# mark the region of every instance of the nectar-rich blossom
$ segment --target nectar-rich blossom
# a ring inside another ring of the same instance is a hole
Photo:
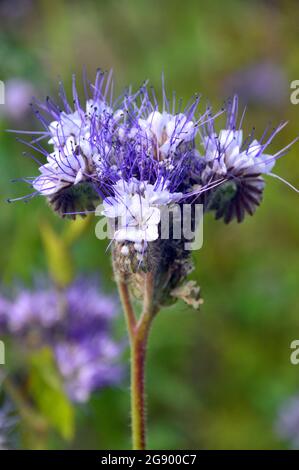
[[[74,218],[92,211],[105,216],[112,233],[112,249],[113,269],[126,319],[131,351],[131,395],[133,448],[139,450],[146,449],[146,423],[144,381],[146,346],[151,324],[161,307],[173,304],[178,298],[197,309],[202,302],[199,287],[187,277],[193,268],[190,252],[193,241],[197,241],[198,213],[214,212],[217,219],[222,217],[226,224],[235,219],[240,223],[247,214],[253,215],[262,198],[267,174],[283,180],[272,172],[276,160],[286,153],[292,143],[273,153],[268,147],[286,123],[281,124],[270,132],[263,132],[261,139],[254,130],[246,136],[243,128],[244,114],[238,120],[238,97],[233,97],[220,112],[213,114],[210,106],[200,112],[199,96],[195,95],[186,107],[173,96],[168,99],[163,82],[161,105],[153,89],[144,84],[135,92],[130,87],[117,98],[113,97],[112,76],[98,71],[94,85],[84,78],[85,99],[80,101],[73,78],[72,102],[71,106],[61,85],[60,90],[61,105],[49,100],[34,107],[43,128],[27,143],[39,165],[39,176],[24,179],[34,190],[26,199],[39,194],[45,196],[52,208],[60,215]],[[107,370],[102,355],[110,362],[116,351],[110,342],[84,338],[79,331],[76,336],[60,342],[56,352],[59,367],[75,399],[83,401],[104,376],[110,378],[111,369]],[[132,298],[142,301],[141,313],[135,311]],[[79,304],[86,310],[81,286]],[[179,229],[185,228],[185,215],[188,215],[189,228],[187,232]],[[47,321],[53,321],[51,307]],[[167,213],[168,228],[165,233],[165,217]],[[77,327],[84,317],[76,320]]]
[[[202,144],[203,162],[199,170],[201,174],[201,181],[204,185],[211,184],[214,180],[217,186],[212,191],[208,191],[204,198],[205,210],[215,210],[216,218],[223,217],[226,224],[235,218],[240,222],[244,219],[246,213],[253,215],[262,198],[265,182],[263,175],[270,175],[277,159],[284,154],[292,144],[272,155],[265,151],[276,135],[287,123],[282,124],[267,135],[266,132],[261,140],[257,140],[254,136],[254,132],[245,139],[243,131],[237,121],[238,115],[238,100],[235,96],[228,106],[226,111],[227,117],[226,128],[216,133],[214,119],[208,122],[202,131]]]
[[[134,125],[130,131],[129,136],[133,138],[140,132],[143,136],[145,146],[150,146],[153,153],[157,159],[167,158],[171,152],[172,153],[183,143],[193,140],[196,133],[195,123],[184,114],[180,113],[174,115],[164,111],[161,113],[157,110],[150,113],[146,119],[139,118],[136,128]]]
[[[34,156],[40,163],[38,176],[24,179],[33,187],[33,193],[29,197],[39,194],[45,196],[54,210],[62,216],[75,217],[95,210],[96,205],[103,202],[103,214],[113,228],[113,247],[114,267],[126,278],[134,277],[138,271],[152,272],[158,286],[164,286],[164,294],[157,299],[158,303],[169,302],[176,287],[182,283],[191,268],[189,254],[184,247],[184,235],[180,241],[172,236],[176,230],[170,217],[170,240],[161,240],[161,219],[164,209],[171,209],[174,203],[182,208],[184,204],[191,204],[191,226],[196,230],[194,213],[196,204],[202,204],[204,213],[212,211],[227,223],[234,219],[241,222],[247,213],[252,215],[261,202],[265,185],[265,175],[276,176],[272,172],[276,160],[288,150],[291,144],[273,154],[267,149],[286,122],[259,138],[254,130],[246,137],[243,128],[244,113],[238,121],[238,100],[236,96],[228,102],[221,112],[213,114],[210,107],[200,113],[198,95],[194,96],[185,109],[175,99],[175,95],[169,100],[163,87],[163,98],[161,107],[154,92],[145,83],[134,93],[130,87],[117,98],[113,97],[112,75],[98,71],[95,83],[91,83],[84,77],[85,100],[81,101],[76,90],[75,77],[73,81],[73,99],[70,105],[62,84],[60,88],[60,105],[48,98],[45,103],[36,102],[33,108],[43,127],[28,144],[30,150],[40,154]],[[226,122],[218,126],[216,122],[226,116]],[[40,162],[40,155],[46,161]]]
[[[134,246],[137,251],[143,251],[146,247],[148,242],[152,242],[158,239],[159,233],[158,229],[161,218],[159,207],[168,206],[182,198],[182,193],[170,193],[164,185],[163,179],[156,187],[148,182],[140,182],[134,178],[127,182],[119,181],[113,187],[114,193],[114,197],[107,197],[104,201],[104,207],[103,214],[109,219],[118,220],[118,225],[113,237],[117,241],[127,241],[134,242]]]

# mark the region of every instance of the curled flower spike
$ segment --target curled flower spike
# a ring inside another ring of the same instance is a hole
[[[30,148],[46,157],[46,163],[40,164],[39,169],[40,175],[35,178],[24,179],[34,187],[35,193],[46,196],[55,211],[64,216],[69,214],[74,217],[75,213],[93,210],[95,201],[99,199],[99,195],[97,191],[97,186],[94,182],[97,177],[99,162],[101,158],[94,140],[104,142],[105,147],[109,147],[111,134],[107,133],[107,126],[110,126],[119,119],[120,109],[114,115],[114,104],[110,95],[111,75],[98,71],[94,84],[85,83],[85,89],[90,91],[91,97],[88,97],[85,104],[81,105],[76,88],[75,78],[73,78],[73,107],[69,104],[62,84],[60,84],[60,96],[63,106],[63,110],[48,97],[46,103],[36,102],[33,107],[35,114],[41,122],[45,130],[40,136],[27,143]],[[41,141],[46,139],[51,150],[41,145]]]
[[[265,183],[263,175],[271,174],[277,158],[283,155],[293,142],[284,149],[274,155],[269,155],[265,151],[276,135],[284,128],[287,123],[283,123],[276,128],[267,137],[266,132],[262,139],[258,140],[253,137],[253,133],[244,141],[241,127],[244,115],[242,117],[239,127],[237,126],[238,108],[238,99],[236,95],[227,107],[227,121],[226,128],[216,132],[213,119],[208,122],[202,134],[203,157],[199,171],[198,178],[203,186],[210,185],[214,182],[221,182],[215,188],[205,194],[204,201],[206,210],[214,210],[217,218],[223,217],[226,224],[235,218],[240,222],[244,219],[246,213],[253,215],[257,207],[261,203]]]

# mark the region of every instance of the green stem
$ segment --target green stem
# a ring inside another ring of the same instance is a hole
[[[127,327],[129,335],[131,341],[134,335],[134,331],[136,326],[136,319],[134,311],[132,305],[130,297],[128,285],[126,280],[124,279],[117,279],[118,290],[122,305],[125,315]]]
[[[157,310],[155,309],[153,299],[153,277],[150,273],[145,275],[143,311],[137,323],[136,318],[132,305],[127,284],[124,280],[118,280],[118,287],[125,315],[130,339],[131,361],[131,410],[132,432],[133,450],[144,450],[146,447],[146,417],[145,378],[146,350],[148,337],[151,323]]]
[[[147,341],[150,324],[150,320],[143,322],[136,330],[133,340],[131,342],[131,408],[132,430],[133,450],[144,450],[146,447],[146,413],[145,409],[146,405],[145,392],[145,374],[146,352]]]

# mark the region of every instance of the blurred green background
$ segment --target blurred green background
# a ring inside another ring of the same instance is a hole
[[[280,182],[269,177],[263,204],[254,217],[246,219],[244,223],[226,226],[209,215],[204,222],[204,247],[194,254],[197,269],[192,276],[201,285],[204,302],[200,312],[195,312],[181,304],[161,312],[154,325],[150,342],[148,377],[149,448],[225,449],[280,448],[288,446],[274,433],[278,407],[287,397],[299,391],[299,368],[290,364],[290,342],[299,337],[299,298],[298,294],[299,240],[298,195]],[[218,109],[232,92],[239,91],[242,103],[248,103],[245,125],[247,132],[255,125],[260,136],[269,123],[274,125],[286,119],[291,122],[270,147],[275,153],[299,133],[299,108],[290,103],[290,81],[299,79],[298,2],[294,1],[182,0],[41,1],[1,0],[0,5],[0,78],[5,82],[17,78],[26,80],[39,98],[56,95],[58,79],[62,78],[70,91],[71,73],[81,74],[84,65],[92,79],[97,67],[114,70],[116,93],[129,83],[136,87],[146,78],[159,90],[163,70],[169,92],[175,90],[186,102],[193,93],[200,91],[204,105],[209,99]],[[15,137],[4,132],[5,128],[38,129],[40,125],[27,113],[16,117],[5,111],[5,106],[0,105],[1,132],[0,137],[1,178],[0,191],[0,273],[3,286],[9,286],[15,279],[30,283],[37,272],[46,273],[47,263],[40,234],[40,225],[46,220],[59,232],[72,222],[61,221],[51,213],[42,197],[27,203],[6,204],[6,198],[26,194],[28,188],[21,184],[11,185],[11,179],[38,174],[36,164],[22,156],[23,146],[15,141]],[[76,434],[73,442],[65,442],[54,434],[47,443],[48,448],[130,448],[129,411],[129,385],[127,381],[120,387],[96,393],[87,405],[76,410]],[[106,251],[106,243],[95,239],[93,221],[90,228],[73,247],[76,271],[87,272],[101,270],[107,289],[114,289],[109,255]],[[299,171],[298,148],[295,144],[288,155],[277,163],[277,172],[298,187]]]

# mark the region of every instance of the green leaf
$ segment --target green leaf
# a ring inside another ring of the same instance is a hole
[[[71,256],[67,245],[62,238],[57,235],[54,231],[49,224],[44,222],[40,229],[45,249],[47,256],[48,265],[50,273],[53,279],[59,286],[63,287],[69,284],[72,280],[74,275],[73,264]]]
[[[61,379],[57,370],[55,362],[52,353],[49,349],[45,348],[31,356],[30,364],[29,387],[32,396],[39,410],[49,423],[64,439],[69,440],[73,439],[75,427],[74,416],[74,411],[73,407],[65,393]]]
[[[63,233],[62,237],[64,242],[67,246],[71,246],[72,245],[86,232],[87,232],[90,227],[91,223],[93,219],[91,215],[87,215],[86,217],[82,218],[77,218],[76,220],[72,221],[68,224],[67,224],[66,228]]]

